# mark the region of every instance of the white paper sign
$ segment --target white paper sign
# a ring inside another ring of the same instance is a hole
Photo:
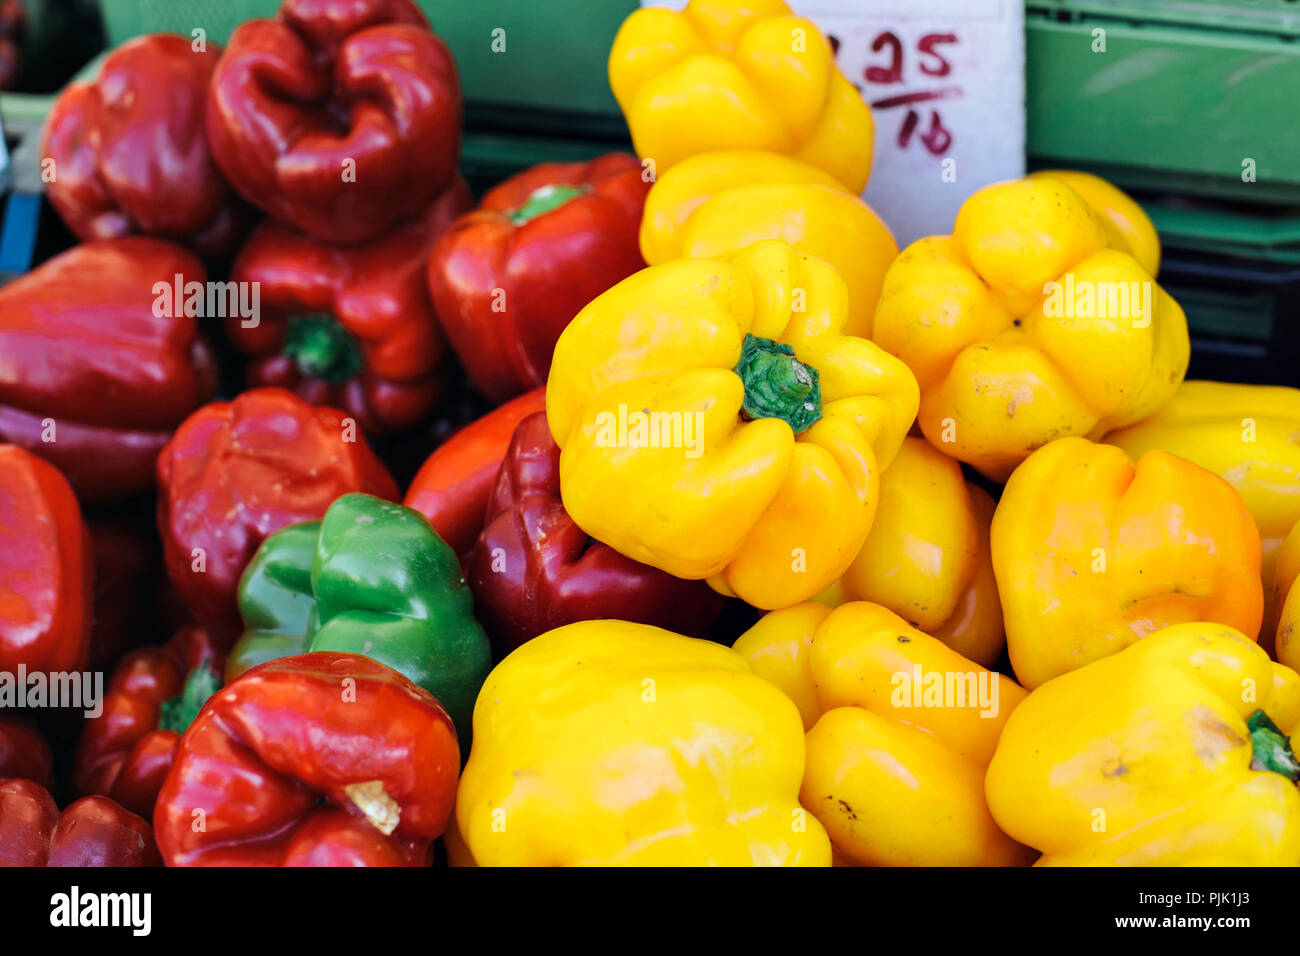
[[[840,68],[871,105],[876,128],[873,167],[864,197],[891,227],[901,247],[922,236],[949,233],[958,207],[972,193],[988,183],[1023,176],[1025,128],[1023,3],[1018,0],[786,0],[796,12],[813,20],[834,43]],[[682,8],[685,3],[643,0],[643,5]]]

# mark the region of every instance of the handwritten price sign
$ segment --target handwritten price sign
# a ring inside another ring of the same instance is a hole
[[[1018,177],[1024,173],[1024,44],[1023,3],[1018,0],[787,0],[796,12],[815,21],[832,42],[840,68],[872,107],[876,127],[873,169],[864,197],[885,220],[902,246],[922,236],[949,232],[958,207],[970,194],[988,183]],[[681,8],[685,3],[645,0],[645,4]]]

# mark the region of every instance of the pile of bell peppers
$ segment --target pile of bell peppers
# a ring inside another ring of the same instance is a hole
[[[160,34],[128,41],[58,99],[45,130],[50,202],[79,242],[0,290],[0,866],[787,865],[791,866],[1300,865],[1300,532],[1300,389],[1185,380],[1190,346],[1182,308],[1159,284],[1160,240],[1142,207],[1110,183],[1080,171],[1046,171],[973,191],[947,233],[899,245],[861,195],[872,168],[873,117],[816,25],[777,0],[703,0],[631,13],[614,39],[607,70],[633,149],[522,170],[474,198],[459,171],[463,104],[454,57],[412,0],[285,0],[275,17],[242,23],[223,47]],[[101,675],[99,701],[32,703],[11,676]],[[1062,309],[1054,290],[1116,287],[1146,289],[1101,319]]]

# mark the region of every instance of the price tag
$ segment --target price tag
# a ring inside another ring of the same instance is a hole
[[[870,181],[863,197],[889,225],[901,247],[922,236],[949,233],[958,208],[970,194],[989,183],[1023,176],[1025,139],[1023,3],[1018,0],[787,0],[796,13],[812,19],[832,41],[841,70],[872,107],[875,124],[875,149]],[[683,7],[685,3],[645,0],[644,5]]]

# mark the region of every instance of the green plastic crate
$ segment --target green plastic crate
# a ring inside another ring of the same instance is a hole
[[[1182,247],[1257,256],[1273,261],[1300,262],[1300,174],[1300,123],[1294,122],[1300,103],[1300,2],[1284,0],[1028,0],[1027,9],[1027,147],[1031,165],[1089,168],[1131,190],[1178,194],[1175,204],[1147,204],[1165,239]],[[1253,159],[1255,182],[1243,182],[1243,162]],[[1184,199],[1232,200],[1189,209]],[[1093,52],[1096,30],[1104,31],[1106,52]]]

